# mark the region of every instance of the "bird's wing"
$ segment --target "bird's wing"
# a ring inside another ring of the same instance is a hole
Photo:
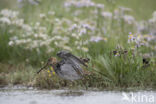
[[[87,66],[85,63],[86,62],[84,62],[80,59],[69,52],[65,51],[61,51],[57,53],[57,56],[63,59],[64,61],[65,59],[65,63],[70,64],[74,67],[74,70],[82,75],[83,75],[83,70],[81,65],[88,67]]]
[[[87,66],[82,60],[75,56],[70,53],[68,53],[66,54],[67,60],[70,64],[71,63],[75,70],[77,72],[81,75],[85,74],[83,72],[83,70],[81,65],[83,65],[87,67]]]
[[[66,60],[69,59],[75,62],[83,65],[87,67],[87,66],[83,60],[77,57],[70,53],[71,52],[66,51],[62,50],[64,51],[59,51],[57,54],[57,56],[61,58]]]
[[[75,63],[81,64],[87,67],[87,66],[84,61],[70,53],[66,53],[65,55],[71,60]]]
[[[83,76],[83,70],[80,65],[80,64],[69,58],[66,60],[66,63],[71,65],[73,68],[79,75]]]

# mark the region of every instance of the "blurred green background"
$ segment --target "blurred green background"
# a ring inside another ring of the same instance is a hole
[[[92,0],[98,3],[104,3],[106,8],[107,9],[111,11],[112,8],[114,8],[114,6],[124,6],[128,8],[132,8],[133,12],[132,13],[138,20],[141,19],[141,20],[145,20],[149,19],[152,15],[153,11],[155,11],[156,9],[156,0]],[[12,8],[16,9],[17,7],[17,0],[0,0],[0,9],[8,8],[9,10],[9,8],[12,9]],[[51,4],[51,6],[55,6],[57,3],[58,2],[62,2],[65,0],[50,0]],[[111,2],[113,1],[114,3]],[[49,4],[48,6],[50,6]],[[43,7],[42,9],[44,9]]]

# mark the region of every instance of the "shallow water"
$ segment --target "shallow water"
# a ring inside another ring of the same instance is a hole
[[[21,88],[15,87],[13,88],[1,88],[0,91],[0,104],[156,104],[156,92],[154,91],[148,91],[130,92],[110,91],[93,91],[75,90],[39,90],[31,88]]]

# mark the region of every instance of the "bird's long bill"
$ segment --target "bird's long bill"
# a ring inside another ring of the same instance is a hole
[[[38,74],[49,65],[47,64],[41,68],[37,73]]]

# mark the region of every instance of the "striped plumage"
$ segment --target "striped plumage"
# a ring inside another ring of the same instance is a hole
[[[63,59],[61,61],[57,61],[57,59],[53,57],[49,58],[47,64],[42,68],[38,71],[38,73],[45,68],[50,65],[51,66],[52,66],[56,74],[60,77],[67,80],[72,80],[70,81],[81,79],[83,77],[84,73],[82,66],[82,65],[87,67],[88,66],[84,63],[89,61],[89,59],[81,58],[79,58],[66,51],[61,51],[57,53],[58,58],[59,57]]]

